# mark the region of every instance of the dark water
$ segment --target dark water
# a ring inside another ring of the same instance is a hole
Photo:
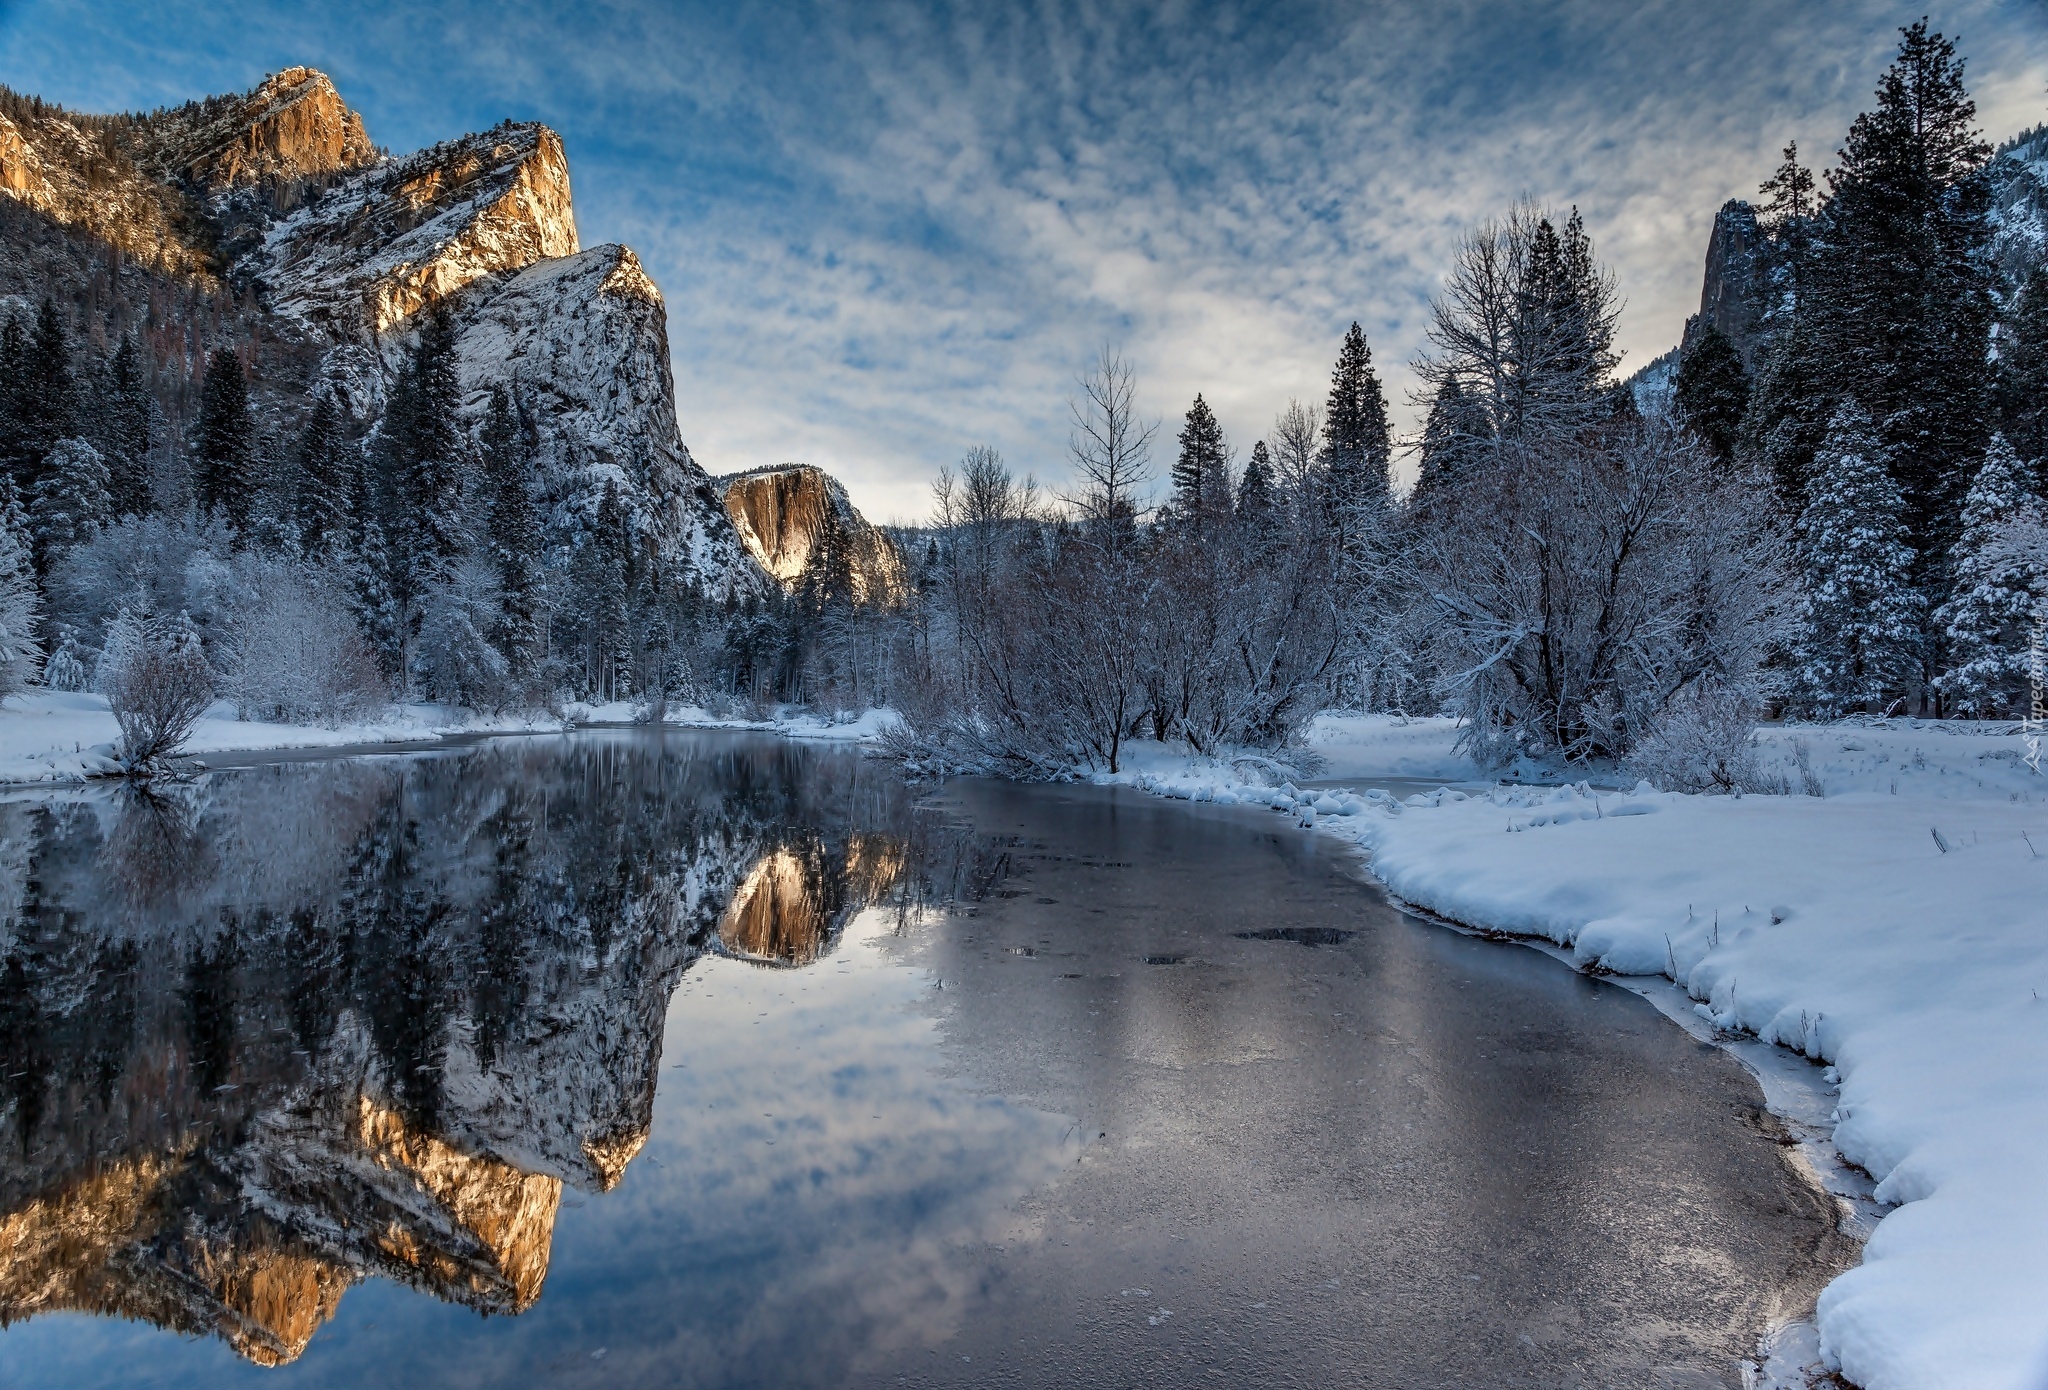
[[[102,791],[0,806],[0,1385],[1386,1385],[1727,1385],[1764,1324],[1796,1308],[1841,1257],[1828,1208],[1790,1173],[1746,1076],[1627,996],[1516,949],[1460,938],[1395,914],[1328,851],[1278,818],[1092,790],[959,783],[917,795],[853,755],[740,736],[587,733],[433,754],[242,768],[156,800]]]

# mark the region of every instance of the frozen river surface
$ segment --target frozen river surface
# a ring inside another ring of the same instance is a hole
[[[1830,1206],[1795,1174],[1748,1074],[1629,995],[1532,953],[1423,925],[1389,906],[1336,850],[1270,813],[1169,803],[1118,790],[961,782],[913,790],[853,755],[748,736],[593,732],[432,753],[235,768],[162,798],[99,791],[0,803],[0,1372],[1,1386],[1227,1386],[1736,1387],[1739,1360],[1848,1258]]]

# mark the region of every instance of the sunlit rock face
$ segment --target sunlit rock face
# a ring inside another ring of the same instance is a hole
[[[327,75],[308,67],[290,67],[270,77],[249,93],[195,103],[144,121],[138,145],[142,164],[159,176],[214,190],[319,177],[363,167],[379,158],[358,114],[347,107]]]
[[[509,390],[539,439],[552,540],[574,545],[610,482],[665,573],[721,598],[762,596],[771,584],[746,552],[717,492],[680,439],[663,298],[631,250],[616,245],[581,251],[566,150],[555,132],[540,124],[509,122],[397,158],[379,154],[362,122],[324,73],[294,66],[245,93],[214,97],[146,116],[74,117],[32,102],[0,103],[0,193],[30,212],[14,252],[25,254],[49,222],[115,247],[153,267],[261,306],[265,340],[330,386],[364,430],[373,425],[429,311],[445,310],[459,319],[467,425],[478,428],[494,387]],[[260,370],[252,384],[269,408],[295,420],[305,407],[298,365],[271,383]],[[72,258],[96,266],[96,252]]]
[[[801,588],[824,563],[841,563],[854,601],[888,606],[900,603],[907,595],[907,572],[901,552],[889,537],[868,523],[853,506],[841,485],[826,472],[810,465],[790,464],[750,471],[723,479],[724,506],[748,551],[760,567],[789,590]]]
[[[220,1339],[249,1361],[276,1366],[298,1358],[356,1280],[375,1277],[484,1312],[516,1315],[543,1298],[557,1216],[566,1191],[602,1194],[617,1186],[651,1133],[669,1000],[686,971],[736,920],[776,963],[816,958],[855,906],[884,896],[909,870],[907,841],[886,831],[844,827],[859,779],[805,782],[783,752],[652,757],[588,735],[574,754],[517,741],[443,758],[254,769],[157,796],[125,795],[0,810],[0,1325],[59,1310],[125,1317]]]
[[[518,124],[446,142],[402,159],[379,163],[333,186],[271,227],[260,245],[235,265],[235,274],[257,283],[276,312],[315,323],[337,337],[380,336],[404,327],[416,314],[486,276],[518,271],[546,258],[572,256],[579,250],[565,151],[554,132],[539,124]]]

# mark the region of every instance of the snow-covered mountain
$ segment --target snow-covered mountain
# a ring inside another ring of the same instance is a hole
[[[292,344],[299,371],[335,380],[360,418],[376,413],[426,311],[443,305],[457,318],[465,409],[476,426],[496,385],[518,394],[536,436],[551,521],[572,530],[594,513],[607,481],[618,483],[621,499],[660,558],[717,595],[765,593],[766,578],[750,559],[716,491],[679,437],[664,302],[631,251],[615,245],[584,250],[577,235],[567,155],[557,134],[539,123],[506,123],[397,158],[381,154],[325,74],[291,67],[249,91],[142,116],[84,117],[11,93],[0,105],[0,191],[41,221],[121,249],[159,272],[254,299],[267,319],[266,336]],[[266,382],[259,366],[257,392],[269,391],[287,428],[307,381]]]
[[[2008,286],[2016,286],[2048,257],[2048,125],[2041,125],[2002,144],[1988,169],[1992,189],[1995,257]]]
[[[1728,200],[1717,212],[1706,247],[1700,309],[1687,323],[1680,343],[1689,342],[1701,323],[1711,323],[1730,339],[1752,371],[1767,288],[1761,254],[1763,236],[1754,207],[1742,200]],[[1992,194],[1993,254],[1999,271],[2001,295],[2012,293],[2033,269],[2048,260],[2048,124],[2020,134],[2000,146],[1985,172]],[[1631,381],[1641,400],[1669,379],[1668,352],[1643,368]]]

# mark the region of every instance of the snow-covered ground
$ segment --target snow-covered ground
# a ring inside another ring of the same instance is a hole
[[[636,708],[630,703],[569,705],[561,718],[546,714],[487,715],[454,707],[426,704],[395,705],[382,717],[330,727],[239,720],[232,702],[218,702],[196,727],[182,753],[199,759],[221,753],[430,743],[453,735],[555,731],[573,724],[634,723]],[[103,695],[36,690],[0,700],[0,785],[76,781],[106,772],[119,731]],[[663,724],[682,727],[756,729],[798,738],[867,742],[885,731],[897,718],[890,710],[875,710],[836,719],[801,712],[756,721],[720,717],[700,708],[679,706],[670,708]]]
[[[199,722],[182,752],[194,757],[227,752],[433,742],[455,733],[516,732],[561,728],[561,722],[547,715],[488,716],[450,707],[424,704],[399,705],[377,719],[328,727],[239,720],[233,703],[219,701]],[[103,695],[36,690],[0,700],[0,784],[75,781],[106,771],[119,730]]]
[[[2034,771],[2017,731],[1909,723],[1773,727],[1760,733],[1764,759],[1799,789],[1801,755],[1823,795],[1720,797],[1539,787],[1451,789],[1398,797],[1370,785],[1408,781],[1426,763],[1447,781],[1469,781],[1445,722],[1326,715],[1310,736],[1326,783],[1341,769],[1362,791],[1253,787],[1253,770],[1150,753],[1123,780],[1166,795],[1267,804],[1363,847],[1377,876],[1400,898],[1454,922],[1544,939],[1585,967],[1632,976],[1666,974],[1690,994],[1701,1022],[1725,1033],[1747,1033],[1828,1063],[1839,1086],[1832,1143],[1873,1178],[1884,1213],[1861,1263],[1824,1291],[1817,1316],[1825,1356],[1865,1390],[2044,1390],[2048,1374],[2048,776]]]
[[[793,709],[768,718],[752,719],[719,715],[698,706],[672,705],[661,722],[664,726],[773,732],[790,738],[869,743],[899,722],[899,716],[887,708],[870,709],[857,715],[848,712],[835,718]],[[639,706],[629,701],[598,704],[575,703],[565,707],[565,713],[574,723],[615,725],[639,722]]]

